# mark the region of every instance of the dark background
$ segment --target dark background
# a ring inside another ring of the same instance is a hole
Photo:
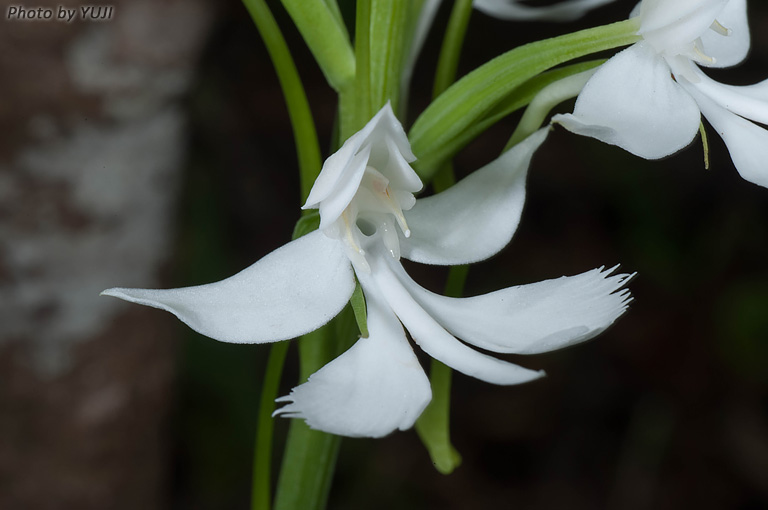
[[[454,376],[451,429],[464,463],[449,477],[437,473],[414,431],[399,432],[382,439],[344,439],[328,507],[334,509],[440,509],[493,508],[542,509],[768,509],[768,191],[739,178],[719,137],[710,128],[711,170],[704,170],[700,139],[672,158],[651,162],[557,128],[536,156],[529,175],[527,201],[520,228],[509,247],[491,260],[472,267],[467,285],[468,295],[621,263],[623,271],[638,273],[630,285],[634,300],[626,314],[607,332],[586,344],[544,355],[508,358],[531,368],[547,370],[548,378],[520,387],[495,387],[458,374]],[[280,89],[258,33],[240,3],[231,1],[217,3],[209,35],[183,103],[190,122],[175,249],[165,272],[167,286],[193,285],[227,277],[288,241],[299,214],[298,178],[292,135]],[[170,417],[163,427],[164,508],[219,510],[248,508],[256,408],[268,347],[221,344],[186,330],[170,316],[160,316],[185,338],[178,344]],[[469,26],[460,74],[521,43],[622,19],[634,3],[620,0],[572,25],[503,22],[475,12]],[[329,147],[336,100],[281,7],[271,2],[305,83],[323,147]],[[749,3],[754,50],[740,68],[712,73],[716,78],[738,85],[768,78],[768,5],[754,0]],[[456,157],[457,173],[464,174],[495,158],[516,125],[512,117],[479,138]],[[427,102],[447,9],[444,5],[416,69],[410,123]],[[406,267],[426,288],[440,289],[446,271],[411,264]],[[296,349],[290,351],[282,392],[296,384]],[[288,422],[277,419],[277,438],[283,440]]]

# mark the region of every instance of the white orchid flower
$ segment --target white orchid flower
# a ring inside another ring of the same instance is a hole
[[[505,20],[526,21],[554,21],[563,22],[576,20],[592,9],[609,3],[614,0],[565,0],[555,4],[540,6],[523,5],[519,0],[474,0],[473,6],[480,11],[490,16]]]
[[[709,78],[699,67],[727,67],[740,63],[747,55],[750,44],[745,0],[644,0],[633,12],[639,23],[638,33],[643,39],[606,62],[587,83],[577,99],[573,114],[557,115],[552,119],[574,133],[593,137],[647,159],[657,159],[671,154],[687,146],[698,132],[702,113],[725,141],[735,166],[744,179],[768,188],[768,131],[750,121],[768,123],[768,80],[748,87],[724,85]]]
[[[240,343],[271,342],[296,337],[320,327],[341,311],[353,292],[356,274],[366,297],[369,337],[359,339],[351,348],[317,372],[280,401],[290,402],[275,413],[305,419],[311,427],[340,435],[377,437],[411,427],[432,397],[429,382],[408,341],[404,328],[425,352],[462,373],[496,384],[518,384],[538,378],[544,374],[491,357],[456,339],[493,352],[531,354],[553,350],[591,338],[609,326],[624,312],[630,299],[628,290],[620,290],[628,276],[597,269],[579,275],[510,288],[480,296],[460,299],[432,294],[410,279],[400,263],[400,257],[431,264],[460,264],[478,261],[495,254],[508,243],[517,227],[524,199],[525,176],[532,155],[547,135],[543,129],[445,192],[415,201],[413,194],[423,185],[409,163],[414,160],[406,135],[388,105],[326,161],[305,206],[320,208],[321,228],[283,246],[236,275],[211,285],[165,290],[114,288],[102,293],[169,311],[198,332],[220,341]]]

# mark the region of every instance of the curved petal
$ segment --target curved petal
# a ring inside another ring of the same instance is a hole
[[[388,101],[362,129],[347,139],[339,150],[326,159],[303,208],[320,208],[321,218],[321,228],[325,228],[337,219],[353,198],[369,160],[375,161],[379,164],[390,159],[389,152],[394,149],[400,158],[408,162],[415,160],[406,135],[400,123],[395,116]],[[406,164],[407,170],[411,173],[400,177],[420,189],[421,183],[414,171]],[[392,166],[396,171],[402,168],[396,164]]]
[[[723,139],[728,149],[735,167],[739,173],[744,179],[764,187],[768,187],[768,168],[765,163],[768,159],[768,131],[761,127],[723,108],[696,90],[695,86],[687,85],[689,91],[697,101],[704,115]]]
[[[567,0],[552,5],[542,6],[536,6],[520,5],[517,0],[474,0],[473,7],[490,16],[505,20],[529,21],[533,20],[566,22],[576,20],[589,10],[609,3],[614,0]]]
[[[236,275],[218,282],[199,286],[165,290],[116,288],[106,290],[101,294],[169,311],[197,332],[220,341],[238,343],[259,343],[290,339],[319,328],[339,313],[351,296],[355,283],[350,263],[344,253],[342,243],[328,238],[321,231],[315,231],[277,249]]]
[[[492,256],[509,243],[518,225],[525,197],[525,181],[529,164],[534,153],[546,138],[549,129],[543,128],[484,167],[476,171],[446,191],[433,196],[417,200],[413,208],[404,214],[412,235],[407,238],[400,233],[401,256],[422,263],[449,265],[475,262]]]
[[[706,33],[713,22],[722,12],[728,0],[643,0],[640,9],[640,28],[638,32],[659,52],[670,51],[685,47]]]
[[[730,67],[738,64],[746,58],[750,47],[750,34],[748,25],[746,0],[730,0],[717,17],[717,22],[730,31],[729,35],[722,35],[712,30],[705,31],[701,37],[701,45],[703,53],[715,59],[715,63],[707,67]]]
[[[393,258],[384,256],[372,260],[372,271],[370,276],[365,275],[359,280],[367,294],[372,286],[378,287],[397,316],[402,322],[416,343],[429,355],[456,370],[465,374],[493,384],[508,385],[524,383],[542,377],[544,372],[531,370],[495,358],[479,352],[462,343],[445,330],[411,295],[388,266],[389,264],[400,265]]]
[[[589,81],[577,99],[573,114],[557,115],[552,119],[573,133],[593,137],[610,144],[619,146],[636,155],[648,159],[657,159],[671,154],[685,147],[691,142],[698,131],[700,116],[697,105],[681,86],[671,78],[669,67],[647,44],[640,42],[617,54],[602,66]]]
[[[627,289],[617,292],[632,275],[620,274],[609,276],[616,268],[605,270],[599,268],[575,276],[559,278],[505,289],[480,296],[465,298],[452,298],[434,294],[419,286],[402,270],[396,271],[401,282],[422,307],[456,337],[484,349],[500,353],[534,354],[560,349],[592,338],[606,329],[625,311],[631,298]]]
[[[689,85],[697,91],[706,96],[724,108],[739,115],[768,125],[768,80],[756,84],[745,86],[737,86],[722,84],[710,78],[700,70],[696,69],[695,74],[699,81]]]
[[[406,338],[401,324],[381,298],[367,291],[369,337],[360,339],[350,349],[309,377],[308,382],[292,389],[290,395],[277,400],[291,402],[274,413],[286,417],[303,418],[311,428],[335,434],[356,437],[381,437],[397,429],[406,430],[413,425],[431,399],[430,384]]]
[[[321,201],[318,207],[321,221],[319,227],[321,230],[326,228],[337,220],[348,206],[354,197],[358,190],[367,166],[371,151],[370,145],[366,145],[356,154],[350,160],[342,173],[340,178],[336,184],[334,192]],[[329,157],[326,163],[330,161]],[[307,209],[306,205],[303,209]]]

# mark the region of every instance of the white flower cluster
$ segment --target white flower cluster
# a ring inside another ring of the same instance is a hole
[[[441,194],[417,200],[413,196],[423,185],[409,163],[415,160],[404,132],[388,104],[360,131],[347,140],[338,152],[328,158],[304,206],[320,208],[320,229],[283,246],[236,275],[214,284],[170,290],[113,288],[103,294],[170,311],[196,331],[220,341],[243,343],[270,342],[292,338],[319,328],[342,310],[354,291],[356,275],[366,297],[369,334],[281,400],[290,402],[276,413],[305,419],[311,427],[340,435],[377,437],[412,426],[432,397],[430,385],[409,344],[403,326],[423,351],[458,371],[494,384],[519,384],[544,375],[474,350],[470,345],[494,352],[528,354],[550,351],[592,338],[612,324],[625,311],[630,298],[627,290],[618,291],[629,276],[600,268],[578,275],[505,289],[476,297],[454,298],[433,294],[412,281],[400,263],[400,256],[422,263],[450,265],[478,262],[498,252],[510,241],[519,221],[525,194],[525,180],[531,157],[547,136],[545,128]]]

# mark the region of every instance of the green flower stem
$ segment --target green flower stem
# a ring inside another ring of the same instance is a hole
[[[563,101],[576,97],[581,91],[598,68],[594,68],[567,77],[550,84],[542,89],[534,98],[526,109],[517,127],[504,149],[506,151],[538,130],[545,121],[551,110]]]
[[[285,98],[294,134],[301,178],[301,192],[302,202],[306,199],[316,178],[320,171],[322,162],[320,149],[314,122],[301,80],[286,43],[274,18],[264,0],[242,0],[251,16],[263,40],[275,68]]]
[[[531,78],[559,64],[589,54],[634,43],[640,38],[636,33],[639,22],[635,19],[628,20],[524,45],[507,52],[481,66],[459,80],[438,97],[419,117],[414,124],[409,135],[413,150],[417,157],[429,159],[434,151],[438,151],[478,120],[482,118],[511,91]]]
[[[433,99],[441,94],[453,83],[455,79],[462,47],[467,28],[472,11],[472,0],[455,0],[446,30],[439,57],[433,88]]]
[[[290,426],[274,506],[274,510],[321,510],[325,508],[330,489],[341,437],[310,429],[301,419],[292,419]],[[357,328],[352,308],[348,306],[330,323],[315,331],[303,336],[298,342],[300,357],[300,381],[305,381],[314,373],[347,349],[356,338]]]
[[[355,71],[355,60],[348,34],[338,11],[338,5],[333,9],[325,0],[281,0],[284,6],[288,12],[323,72],[328,82],[338,92],[354,79]]]
[[[269,510],[271,506],[271,471],[274,422],[272,415],[275,406],[274,402],[279,390],[279,384],[289,345],[289,341],[275,342],[271,347],[262,389],[258,413],[258,423],[254,456],[254,464],[251,507],[254,510]]]
[[[325,509],[341,438],[333,435],[310,429],[301,419],[291,420],[274,506],[274,510],[320,510]],[[300,381],[304,381],[338,353],[338,339],[333,322],[321,328],[305,335],[299,340],[300,366]]]
[[[264,0],[243,0],[245,5],[257,27],[275,67],[285,98],[295,137],[301,180],[301,198],[305,200],[321,168],[321,155],[314,123],[307,99],[295,65],[279,28]],[[271,416],[277,394],[288,342],[279,342],[272,347],[261,396],[254,462],[254,472],[252,509],[268,510],[270,506],[272,447],[274,422]],[[289,465],[294,472],[293,479],[287,489],[282,481],[278,486],[277,501],[285,501],[287,495],[297,491],[304,492],[318,501],[325,501],[322,487],[326,487],[329,483],[317,479],[317,475],[306,477],[306,469],[333,464],[338,446],[334,441],[316,441],[316,445],[305,445],[306,433],[299,432],[290,434],[283,465]],[[323,365],[323,354],[299,347],[303,366]],[[310,214],[298,222],[294,235],[294,239],[312,229],[317,220]],[[328,328],[324,328],[308,337],[322,336]],[[300,346],[311,341],[306,338],[300,341]],[[306,504],[292,508],[313,508]],[[297,464],[305,466],[304,471],[296,468]],[[332,468],[323,471],[331,474]],[[303,491],[305,484],[309,489]]]
[[[527,81],[515,89],[500,102],[484,117],[473,124],[460,133],[452,140],[433,152],[418,159],[413,166],[423,179],[433,175],[439,175],[444,162],[451,158],[479,135],[503,118],[528,105],[539,92],[548,85],[569,76],[595,67],[606,61],[601,59],[561,67],[541,74]]]

